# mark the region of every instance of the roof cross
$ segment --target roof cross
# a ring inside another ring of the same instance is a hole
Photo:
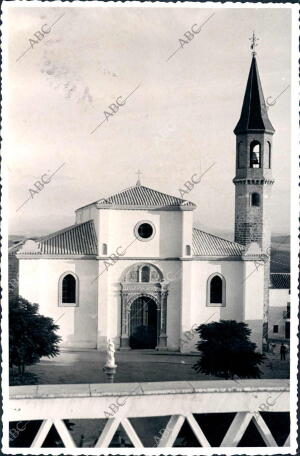
[[[138,169],[139,170],[135,173],[138,175],[138,179],[136,183],[136,186],[141,186],[141,182],[140,177],[142,174],[142,172]]]
[[[252,51],[252,55],[254,56],[256,55],[255,48],[256,47],[258,46],[257,41],[259,41],[259,37],[258,39],[257,36],[256,37],[254,30],[253,33],[251,37],[249,39],[251,42],[250,48]]]

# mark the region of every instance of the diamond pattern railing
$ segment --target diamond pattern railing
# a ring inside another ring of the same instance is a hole
[[[31,444],[32,449],[42,447],[53,425],[66,448],[76,448],[74,437],[63,420],[74,419],[78,420],[95,419],[106,419],[105,424],[96,441],[94,448],[109,448],[120,426],[133,447],[140,448],[144,446],[131,419],[151,417],[169,417],[167,424],[162,430],[156,445],[160,448],[173,447],[185,423],[187,423],[201,447],[209,447],[213,446],[196,418],[198,414],[235,414],[221,442],[220,447],[238,447],[251,421],[267,447],[278,447],[277,442],[263,416],[263,412],[276,413],[289,412],[289,380],[256,380],[222,381],[215,381],[146,383],[134,384],[54,385],[20,386],[10,388],[9,421],[17,422],[41,420],[42,422]],[[290,446],[289,436],[287,434],[283,447]]]

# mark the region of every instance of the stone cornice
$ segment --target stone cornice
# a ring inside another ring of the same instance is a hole
[[[211,255],[213,256],[200,256],[194,257],[190,260],[193,261],[211,261],[209,260],[218,261],[241,261],[241,256],[237,255],[238,256],[215,256]],[[189,259],[182,259],[183,261],[187,261]]]
[[[272,179],[258,178],[254,178],[250,177],[252,178],[234,178],[233,181],[234,184],[243,185],[248,185],[246,184],[255,185],[262,185],[266,184],[273,185],[275,181]]]
[[[20,260],[26,259],[30,260],[57,259],[62,260],[66,259],[83,260],[90,260],[113,261],[139,261],[143,262],[156,261],[178,261],[182,262],[187,261],[208,261],[212,260],[217,261],[243,261],[244,259],[242,256],[204,256],[182,257],[119,257],[110,258],[109,256],[81,255],[55,255],[57,254],[50,255],[38,253],[39,254],[17,254],[16,257]],[[256,256],[256,258],[260,258],[263,254]]]
[[[150,283],[144,282],[121,282],[121,289],[122,293],[158,293],[167,292],[168,284],[169,283],[163,282],[148,282]]]
[[[137,257],[139,256],[131,257],[121,256],[117,257],[117,256],[112,258],[111,259],[109,255],[105,256],[97,256],[96,259],[104,261],[104,260],[109,261],[114,261],[131,260],[143,262],[148,263],[146,262],[153,261],[178,261],[182,259],[179,257]]]
[[[146,205],[138,205],[134,206],[130,205],[117,205],[107,204],[99,203],[101,204],[96,204],[97,209],[112,210],[142,210],[163,211],[192,211],[196,209],[196,205],[184,206],[186,205],[176,206],[164,206],[156,205],[152,206]]]
[[[235,256],[216,256],[210,255],[212,256],[204,256],[182,257],[126,257],[125,256],[111,259],[109,256],[103,257],[96,257],[100,260],[113,261],[123,260],[138,261],[144,262],[155,261],[182,261],[180,262],[189,261],[207,261],[211,260],[232,261],[241,261],[243,257],[239,255]]]
[[[253,254],[243,255],[241,258],[242,261],[257,261],[259,260],[264,262],[265,263],[268,261],[269,257],[268,255],[262,252],[261,254]]]
[[[275,132],[271,130],[263,129],[246,129],[248,130],[243,130],[234,134],[237,136],[242,136],[256,134],[266,135],[264,134],[274,135]]]

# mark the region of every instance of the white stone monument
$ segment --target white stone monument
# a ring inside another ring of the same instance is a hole
[[[107,346],[107,352],[105,368],[111,369],[115,369],[117,366],[115,363],[115,356],[114,358],[115,349],[113,341],[110,339],[108,339]]]
[[[113,341],[110,339],[108,339],[107,346],[107,351],[106,362],[103,369],[107,376],[110,383],[113,383],[115,372],[116,374],[117,365],[116,365],[114,356],[115,350]]]

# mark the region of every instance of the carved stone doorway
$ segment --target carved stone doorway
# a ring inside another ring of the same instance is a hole
[[[166,349],[167,345],[167,336],[166,332],[167,324],[167,305],[168,285],[163,280],[163,276],[161,272],[156,266],[146,263],[141,263],[131,266],[125,273],[121,286],[121,328],[120,349],[139,348],[147,348]]]

